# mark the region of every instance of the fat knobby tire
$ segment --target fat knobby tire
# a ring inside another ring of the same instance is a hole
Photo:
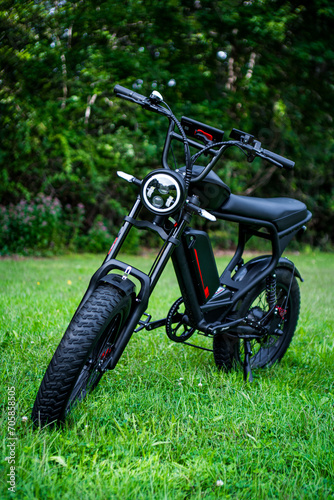
[[[35,425],[43,426],[48,424],[64,422],[66,415],[68,402],[71,396],[74,387],[92,353],[107,329],[105,325],[110,323],[110,318],[120,317],[119,330],[129,313],[131,299],[125,296],[110,284],[101,284],[93,293],[80,310],[73,318],[68,327],[47,369],[38,392],[32,412],[32,419]],[[96,386],[103,374],[100,374],[92,389]]]

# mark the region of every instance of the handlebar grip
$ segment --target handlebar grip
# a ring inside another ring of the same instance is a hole
[[[122,86],[117,84],[114,88],[114,92],[118,97],[125,98],[125,99],[130,98],[130,99],[138,102],[138,104],[143,104],[145,103],[147,98],[144,96]]]
[[[262,152],[269,160],[270,158],[278,162],[285,168],[290,169],[290,170],[294,168],[295,164],[296,163],[284,157],[265,149],[263,149]]]

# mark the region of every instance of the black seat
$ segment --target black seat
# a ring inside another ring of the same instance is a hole
[[[245,217],[268,221],[274,223],[280,232],[294,225],[304,221],[308,215],[307,208],[305,204],[297,200],[289,198],[272,198],[268,199],[235,195],[231,194],[227,200],[220,208],[217,212],[218,214],[239,215]]]

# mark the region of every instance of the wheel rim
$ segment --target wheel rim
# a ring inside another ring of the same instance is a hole
[[[112,318],[111,323],[106,327],[93,348],[80,373],[72,390],[65,409],[65,416],[76,407],[75,406],[85,398],[87,394],[93,390],[103,374],[101,367],[110,357],[111,353],[119,332],[122,321],[122,316],[121,313]]]
[[[279,326],[283,333],[283,335],[270,335],[258,340],[257,339],[251,340],[251,346],[252,354],[250,362],[252,368],[270,364],[284,341],[285,336],[289,327],[289,312],[290,298],[285,308],[286,312],[284,318]],[[269,313],[269,306],[266,297],[266,292],[264,289],[255,299],[251,304],[248,310],[255,308],[260,308],[265,313]],[[281,307],[285,305],[288,291],[286,287],[280,283],[277,283],[276,290],[276,306]],[[238,360],[242,365],[244,358],[244,346],[243,341],[239,341],[238,346]]]

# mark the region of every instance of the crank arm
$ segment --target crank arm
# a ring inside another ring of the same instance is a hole
[[[166,318],[165,318],[163,319],[162,319],[150,322],[145,326],[146,330],[150,331],[155,329],[166,325]]]
[[[144,329],[150,331],[155,329],[166,325],[166,318],[154,321],[151,321],[151,315],[144,313],[144,315],[148,317],[147,318],[146,320],[139,320],[138,325],[139,323],[139,325],[134,332],[138,332]]]

